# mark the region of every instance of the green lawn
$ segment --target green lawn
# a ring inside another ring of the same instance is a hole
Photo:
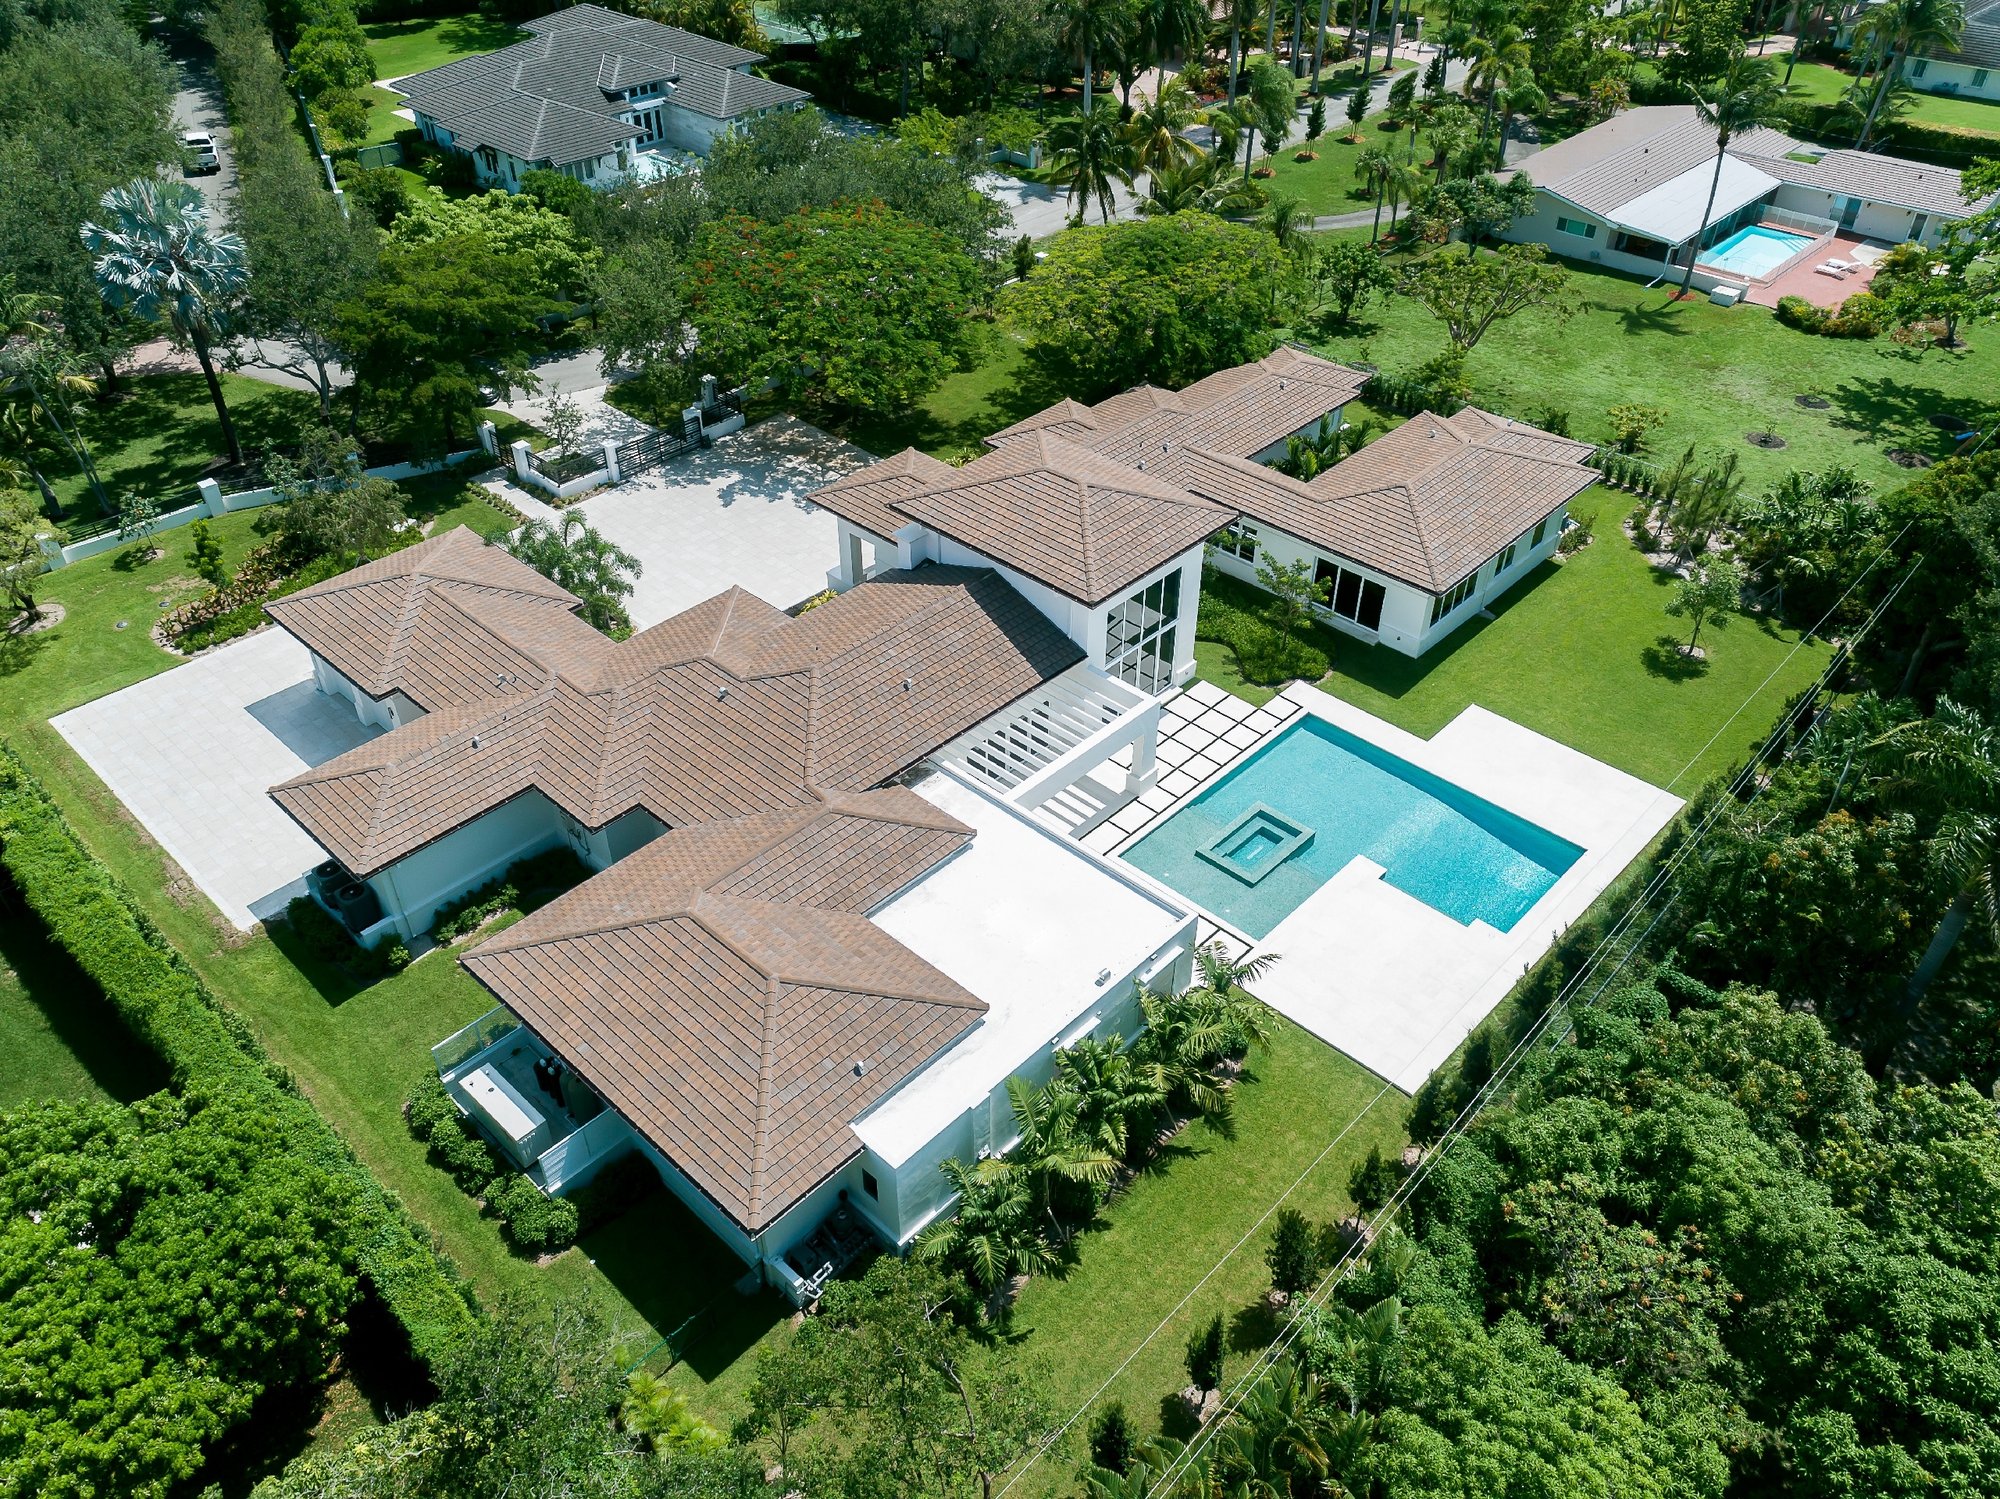
[[[1386,114],[1373,115],[1364,120],[1359,141],[1349,142],[1345,137],[1350,127],[1343,115],[1344,100],[1328,100],[1327,133],[1313,146],[1318,159],[1308,162],[1295,161],[1298,147],[1289,147],[1270,160],[1275,175],[1263,183],[1273,198],[1295,198],[1316,217],[1372,210],[1373,198],[1355,178],[1355,162],[1370,144],[1391,147],[1405,156],[1411,151],[1408,131],[1390,128]],[[1428,159],[1429,151],[1419,142],[1416,148],[1419,159]]]
[[[1910,108],[1898,118],[1941,126],[1987,133],[2000,137],[2000,102],[1915,91]],[[1826,64],[1801,62],[1792,71],[1790,94],[1814,102],[1833,102],[1842,97],[1855,80],[1853,74]],[[1786,57],[1778,55],[1775,65],[1782,77]]]
[[[1708,777],[1740,762],[1746,747],[1762,737],[1786,700],[1824,668],[1827,647],[1819,642],[1792,653],[1796,634],[1744,615],[1703,640],[1709,657],[1692,670],[1666,648],[1681,625],[1663,613],[1671,585],[1623,536],[1619,523],[1634,503],[1630,497],[1598,486],[1577,499],[1571,511],[1595,522],[1596,540],[1567,560],[1538,568],[1492,606],[1493,620],[1475,619],[1420,658],[1345,640],[1321,688],[1426,738],[1473,703],[1685,797]],[[1256,702],[1269,698],[1270,689],[1242,685],[1226,649],[1203,642],[1197,649],[1199,675]]]
[[[519,39],[523,33],[511,24],[476,14],[376,22],[362,26],[377,79],[397,79],[434,68],[464,56],[497,50]],[[393,113],[401,104],[400,96],[378,87],[366,90],[370,103],[369,130],[362,144],[384,143],[412,122]]]
[[[127,489],[154,496],[163,512],[197,502],[196,481],[224,456],[220,427],[203,378],[198,374],[164,374],[125,379],[120,395],[103,402],[87,400],[78,405],[78,426],[92,452],[101,478],[114,501]],[[245,451],[296,445],[301,430],[319,422],[317,403],[312,394],[241,376],[223,374],[224,395]],[[48,459],[47,472],[69,519],[82,531],[95,531],[99,512],[84,481],[65,457]],[[525,435],[539,442],[542,435],[505,412],[481,413],[494,421],[504,444]],[[459,439],[471,446],[475,440],[467,433]]]
[[[134,1100],[168,1085],[166,1068],[129,1034],[119,1016],[92,989],[88,980],[24,909],[13,890],[0,881],[0,1059],[0,1111],[41,1100]]]
[[[1527,311],[1495,326],[1471,353],[1466,370],[1477,403],[1529,421],[1550,407],[1567,413],[1572,436],[1603,443],[1611,436],[1604,412],[1619,402],[1652,405],[1668,412],[1666,423],[1649,438],[1651,455],[1671,457],[1691,443],[1708,454],[1736,453],[1754,488],[1766,485],[1791,469],[1847,463],[1880,489],[1894,488],[1908,476],[1886,456],[1895,447],[1945,457],[1950,444],[1926,419],[1933,412],[2000,416],[2000,334],[1975,328],[1968,351],[1910,354],[1888,340],[1833,340],[1779,326],[1770,311],[1747,305],[1724,309],[1703,300],[1674,303],[1666,290],[1571,261],[1587,310],[1564,326],[1540,311]],[[1408,298],[1387,297],[1368,305],[1357,328],[1309,340],[1331,358],[1371,361],[1391,373],[1409,373],[1444,347],[1443,326]],[[1774,432],[1789,444],[1782,452],[1750,446],[1744,436],[1751,431]],[[1793,397],[1817,393],[1831,402],[1825,411],[1802,408]]]
[[[1160,1430],[1165,1396],[1186,1383],[1181,1358],[1189,1333],[1220,1312],[1229,1331],[1229,1378],[1276,1332],[1262,1299],[1270,1280],[1263,1256],[1273,1231],[1269,1221],[1239,1241],[1281,1196],[1316,1222],[1332,1224],[1353,1210],[1345,1188],[1351,1170],[1374,1145],[1390,1156],[1403,1147],[1406,1095],[1288,1022],[1278,1021],[1270,1051],[1253,1054],[1236,1100],[1232,1139],[1206,1123],[1190,1127],[1160,1171],[1142,1178],[1106,1210],[1102,1227],[1081,1239],[1078,1262],[1063,1278],[1037,1278],[1025,1288],[1015,1311],[1015,1348],[1045,1366],[1047,1392],[1064,1416],[1090,1398],[1110,1378],[1104,1399],[1120,1399],[1142,1430]],[[1045,1493],[1073,1472],[1074,1458],[1053,1453],[1022,1488]]]
[[[859,418],[840,430],[842,435],[871,452],[884,457],[911,446],[950,462],[977,452],[986,436],[1050,405],[1061,396],[1028,358],[1023,344],[1001,325],[981,325],[971,356],[965,367],[953,372],[915,409],[892,416]]]

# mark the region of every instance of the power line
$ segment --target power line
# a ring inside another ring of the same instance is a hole
[[[1465,1105],[1416,1168],[1400,1184],[1306,1300],[1305,1310],[1325,1305],[1362,1258],[1366,1248],[1393,1219],[1468,1126],[1499,1093],[1537,1041],[1549,1032],[1560,1015],[1565,1024],[1550,1046],[1561,1045],[1571,1030],[1573,1005],[1570,997],[1598,965],[1601,957],[1672,878],[1713,826],[1748,778],[1754,774],[1845,667],[1854,647],[1869,633],[1921,567],[1925,557],[1920,553],[1806,692],[1785,713],[1731,784],[1728,794],[1717,798],[1699,827],[1681,843],[1550,1006],[1527,1029],[1508,1056]],[[1307,1319],[1296,1312],[1283,1332],[1233,1383],[1225,1407],[1276,1364],[1299,1335]],[[1219,1416],[1172,1461],[1148,1493],[1160,1496],[1202,1456],[1228,1422]],[[1585,1004],[1593,1005],[1645,943],[1678,898],[1677,889],[1654,915],[1637,942],[1627,945],[1616,966],[1594,989]],[[1822,626],[1909,529],[1907,525],[1864,568],[1820,620]],[[1768,779],[1756,786],[1749,800],[1753,804],[1769,784]],[[1694,758],[1706,753],[1723,731],[1719,730]],[[1759,695],[1776,674],[1776,669],[1750,696]],[[1782,759],[1794,752],[1796,745],[1785,748]]]

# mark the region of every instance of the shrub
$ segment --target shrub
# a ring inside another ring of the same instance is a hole
[[[440,907],[434,919],[432,936],[439,945],[448,945],[504,912],[530,909],[533,897],[554,895],[581,882],[589,872],[568,847],[558,847],[516,862],[504,874]]]
[[[1594,517],[1572,517],[1573,523],[1563,530],[1558,541],[1557,549],[1558,555],[1567,556],[1590,544],[1594,537]]]
[[[1184,1366],[1193,1385],[1205,1395],[1220,1385],[1224,1364],[1224,1342],[1222,1317],[1217,1313],[1210,1322],[1191,1336],[1184,1351]]]
[[[1332,630],[1314,621],[1288,642],[1271,618],[1276,602],[1260,590],[1211,569],[1204,574],[1203,596],[1197,624],[1197,638],[1225,645],[1233,652],[1238,669],[1246,681],[1260,685],[1276,685],[1296,678],[1315,682],[1331,671]]]
[[[472,1326],[471,1294],[396,1200],[387,1194],[295,1087],[288,1074],[268,1060],[246,1024],[219,1000],[107,869],[89,853],[41,787],[8,749],[0,746],[0,856],[24,901],[134,1031],[169,1065],[180,1090],[235,1095],[266,1111],[280,1126],[285,1148],[304,1163],[342,1175],[355,1184],[357,1264],[410,1337],[416,1356],[434,1364],[462,1339]]]
[[[528,1253],[554,1252],[573,1244],[578,1228],[577,1208],[566,1200],[547,1195],[524,1175],[514,1174],[495,1181],[486,1192],[487,1206],[500,1220],[507,1237],[518,1249]]]
[[[1859,292],[1847,298],[1835,312],[1819,307],[1799,296],[1788,296],[1780,299],[1775,315],[1780,322],[1804,332],[1837,338],[1873,338],[1880,333],[1886,314],[1886,307],[1880,299],[1866,292]]]
[[[362,982],[371,982],[400,971],[411,961],[408,950],[401,942],[384,942],[373,948],[363,947],[334,916],[308,895],[295,896],[287,905],[285,920],[294,937],[315,961],[339,968]]]
[[[1384,1159],[1379,1148],[1371,1146],[1368,1156],[1354,1168],[1349,1177],[1349,1195],[1362,1212],[1372,1214],[1380,1209],[1401,1183],[1402,1173],[1398,1162]]]
[[[1321,1271],[1321,1252],[1320,1235],[1300,1211],[1287,1207],[1278,1214],[1273,1242],[1266,1251],[1266,1264],[1270,1271],[1273,1289],[1291,1297],[1315,1286]]]

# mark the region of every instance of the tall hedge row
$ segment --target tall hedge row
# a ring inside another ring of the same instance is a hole
[[[355,1235],[361,1267],[409,1336],[413,1353],[431,1365],[471,1329],[474,1310],[469,1288],[429,1246],[427,1237],[396,1198],[384,1190],[261,1047],[247,1025],[224,1005],[138,906],[112,873],[89,853],[44,789],[8,746],[0,743],[0,858],[27,904],[133,1029],[170,1067],[177,1087],[241,1096],[280,1121],[290,1151],[300,1159],[351,1178],[357,1186]]]

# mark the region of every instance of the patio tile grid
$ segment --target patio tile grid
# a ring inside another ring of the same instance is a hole
[[[1158,750],[1159,778],[1155,785],[1082,838],[1084,847],[1106,857],[1138,838],[1214,778],[1223,773],[1304,710],[1296,704],[1278,698],[1266,707],[1252,704],[1208,682],[1196,681],[1162,707]]]

